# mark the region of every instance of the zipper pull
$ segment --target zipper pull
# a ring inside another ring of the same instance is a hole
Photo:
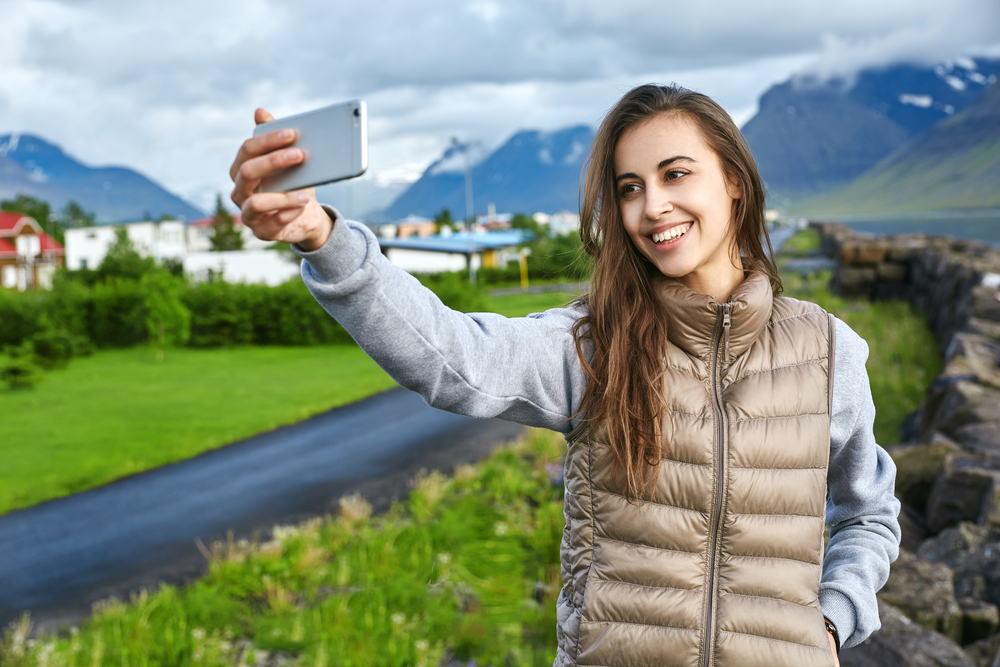
[[[731,320],[729,310],[729,304],[723,304],[723,322],[724,344],[724,359],[726,363],[730,362],[729,346],[730,342],[730,332]]]

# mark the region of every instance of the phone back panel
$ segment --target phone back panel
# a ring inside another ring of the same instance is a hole
[[[254,136],[279,129],[290,128],[297,130],[299,137],[293,145],[306,153],[306,161],[302,164],[283,170],[262,181],[260,190],[264,192],[289,191],[360,176],[367,169],[367,111],[364,101],[355,100],[284,118],[256,126]]]

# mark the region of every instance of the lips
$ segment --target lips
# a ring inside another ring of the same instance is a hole
[[[679,238],[688,232],[693,223],[689,222],[685,222],[673,226],[666,229],[655,232],[649,236],[653,243],[658,245],[671,242]]]

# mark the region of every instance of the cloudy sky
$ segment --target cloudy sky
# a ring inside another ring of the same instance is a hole
[[[437,0],[429,3],[410,0],[301,0],[297,3],[262,0],[72,0],[0,0],[0,134],[16,131],[38,134],[90,166],[123,165],[135,168],[201,208],[208,208],[217,192],[229,193],[228,167],[241,141],[251,132],[254,107],[263,106],[280,116],[356,97],[367,99],[370,119],[370,165],[366,188],[413,179],[444,150],[452,136],[494,147],[520,128],[555,129],[581,123],[594,124],[624,91],[639,82],[676,82],[713,96],[742,124],[754,114],[758,97],[771,85],[803,71],[846,75],[858,67],[901,60],[933,62],[963,55],[1000,55],[1000,3],[995,0],[780,0],[684,2],[633,0],[629,3],[591,0]]]

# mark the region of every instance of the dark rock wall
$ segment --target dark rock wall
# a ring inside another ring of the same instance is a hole
[[[841,295],[873,299],[906,298],[925,313],[944,350],[944,368],[929,389],[919,410],[908,419],[901,438],[905,443],[888,449],[897,466],[896,492],[903,505],[900,521],[903,532],[902,552],[879,596],[883,629],[861,645],[843,652],[843,665],[975,665],[979,667],[1000,667],[1000,452],[1000,251],[984,244],[916,234],[882,237],[860,234],[838,223],[811,223],[821,232],[822,253],[839,261],[830,287]]]

